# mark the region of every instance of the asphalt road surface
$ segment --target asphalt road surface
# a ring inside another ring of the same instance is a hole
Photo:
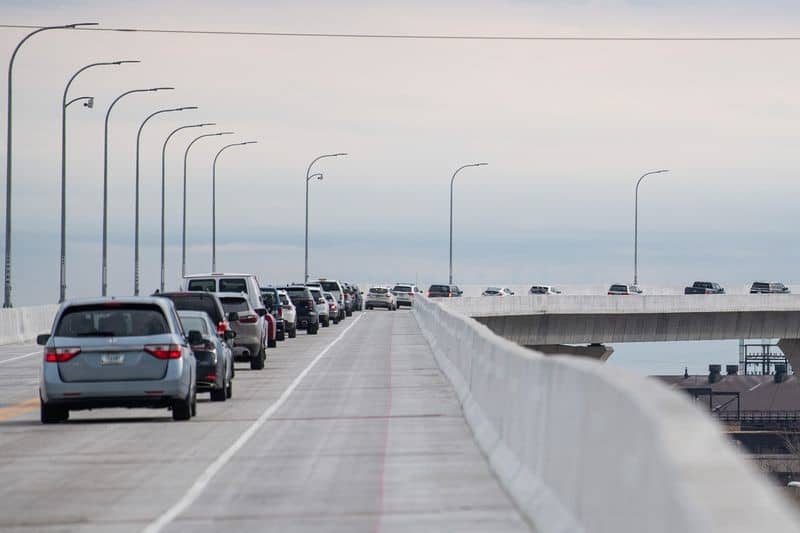
[[[450,384],[439,370],[411,312],[377,310],[359,314],[312,337],[302,332],[269,351],[265,371],[250,371],[248,365],[238,363],[232,401],[210,404],[207,393],[199,395],[198,416],[188,422],[173,422],[169,411],[111,409],[71,413],[67,424],[40,425],[37,390],[41,348],[30,345],[0,346],[0,531],[174,532],[265,531],[287,532],[322,531],[360,532],[399,531],[517,532],[531,530],[493,476],[472,437]]]

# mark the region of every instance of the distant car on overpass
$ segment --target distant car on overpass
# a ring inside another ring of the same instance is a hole
[[[719,283],[704,281],[696,281],[690,286],[685,288],[684,293],[685,295],[698,294],[725,294],[725,289],[718,284]]]
[[[749,292],[752,294],[787,294],[791,292],[783,283],[773,282],[753,282]]]
[[[528,292],[532,295],[558,294],[562,294],[561,293],[560,289],[552,286],[546,285],[534,285],[530,287]]]
[[[620,284],[612,284],[608,290],[608,295],[642,295],[643,291],[636,285]]]

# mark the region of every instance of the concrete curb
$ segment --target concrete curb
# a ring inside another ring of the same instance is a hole
[[[797,514],[770,483],[737,453],[714,422],[683,397],[658,383],[590,361],[575,358],[539,355],[497,336],[480,323],[422,297],[415,301],[413,311],[440,367],[452,382],[476,439],[501,483],[538,532],[704,532],[800,531]]]

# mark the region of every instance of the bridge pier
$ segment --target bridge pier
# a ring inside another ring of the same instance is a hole
[[[783,352],[792,368],[793,372],[797,372],[800,367],[800,339],[787,339],[783,338],[778,341],[778,346],[782,352]]]
[[[595,343],[585,346],[575,346],[560,344],[532,345],[526,345],[525,347],[536,351],[546,355],[568,355],[591,358],[604,362],[613,354],[615,348],[602,344]],[[800,348],[800,341],[797,341],[799,350]]]

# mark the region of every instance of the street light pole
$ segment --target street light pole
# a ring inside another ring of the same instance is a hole
[[[644,174],[637,180],[635,188],[635,212],[634,235],[634,278],[633,285],[638,287],[638,192],[640,184],[644,178],[650,175],[668,172],[668,170],[663,169],[661,170],[651,171]]]
[[[227,131],[201,135],[192,140],[188,145],[184,154],[183,177],[183,200],[182,229],[182,249],[181,272],[182,277],[186,277],[186,230],[187,208],[187,163],[189,150],[196,142],[204,138],[216,136],[229,135],[235,133],[233,132]]]
[[[139,274],[140,266],[140,255],[139,251],[140,231],[140,179],[139,175],[140,165],[140,143],[142,130],[146,123],[152,118],[162,113],[175,112],[187,110],[196,110],[197,106],[182,107],[160,110],[150,114],[142,123],[139,128],[137,133],[136,150],[135,189],[135,228],[134,251],[134,295],[138,297],[140,288],[140,278]]]
[[[255,144],[259,141],[244,141],[246,142],[233,143],[222,147],[217,153],[214,158],[212,166],[212,264],[211,271],[216,272],[216,166],[217,160],[222,152],[232,147],[251,144]]]
[[[66,84],[62,99],[62,118],[61,123],[62,127],[61,160],[61,210],[60,233],[60,280],[59,303],[65,301],[66,285],[66,110],[69,105],[78,100],[86,100],[83,105],[90,108],[93,107],[93,97],[80,97],[67,101],[69,88],[78,75],[88,69],[100,66],[111,66],[137,62],[138,61],[119,60],[121,61],[103,62],[98,62],[87,65],[75,72]]]
[[[27,34],[15,47],[9,61],[7,79],[7,127],[6,176],[5,248],[4,281],[4,297],[3,308],[12,308],[11,295],[11,258],[12,244],[11,240],[12,230],[12,136],[13,87],[12,83],[14,62],[17,54],[22,45],[33,36],[44,31],[59,29],[74,29],[79,26],[97,25],[97,23],[76,23],[74,24],[42,27]]]
[[[161,197],[161,233],[160,252],[161,256],[160,261],[160,292],[164,292],[165,286],[165,160],[167,144],[172,137],[177,133],[185,129],[217,125],[214,123],[201,123],[199,124],[187,125],[176,128],[167,136],[163,144],[162,149]]]
[[[304,275],[304,284],[307,284],[308,280],[308,245],[309,223],[309,182],[311,178],[318,175],[312,176],[310,173],[313,166],[317,161],[324,158],[344,156],[349,155],[346,153],[334,153],[321,155],[312,160],[307,169],[306,178],[305,211],[305,239],[304,254],[305,258]],[[322,179],[322,175],[320,173],[318,179]]]
[[[450,215],[449,238],[449,284],[453,284],[453,187],[454,181],[459,172],[465,168],[483,166],[487,165],[488,163],[483,162],[481,163],[476,163],[464,165],[455,170],[450,182]]]
[[[104,132],[103,194],[102,238],[102,269],[101,296],[107,296],[107,247],[108,191],[108,129],[110,114],[116,104],[125,96],[136,93],[150,92],[154,92],[162,90],[172,90],[175,88],[169,87],[155,87],[157,88],[137,89],[127,91],[119,95],[111,104],[108,109],[105,117]]]

